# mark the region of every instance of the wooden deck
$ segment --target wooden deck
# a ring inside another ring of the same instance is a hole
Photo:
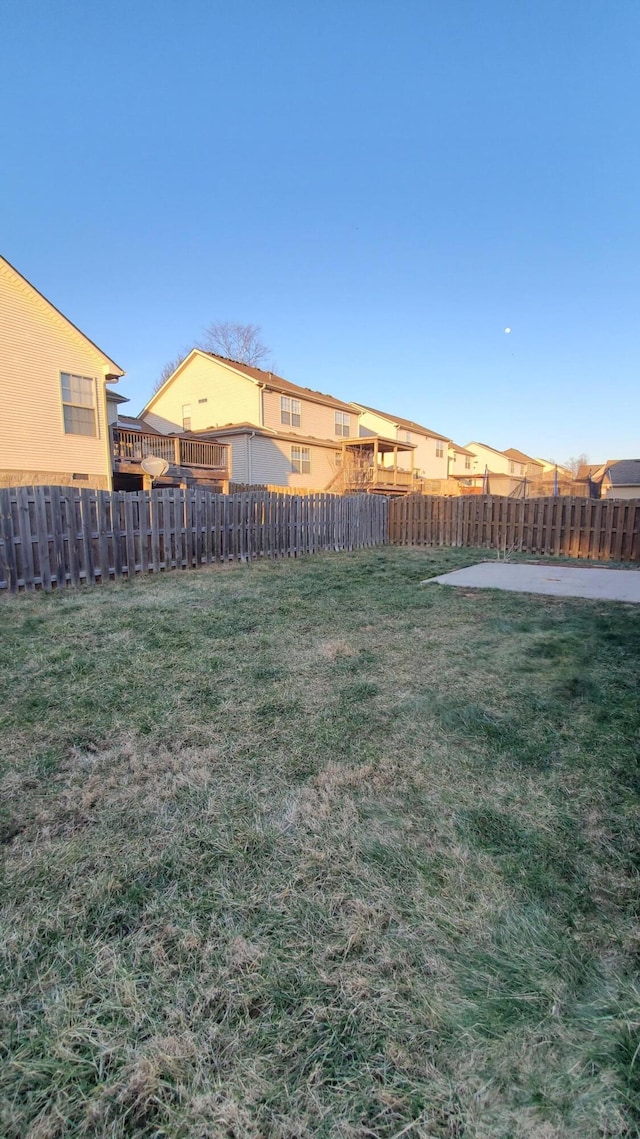
[[[164,478],[166,482],[209,485],[227,489],[229,478],[229,446],[224,444],[173,436],[168,436],[114,427],[111,432],[112,440],[113,474],[143,476],[142,460],[152,456],[164,459],[170,466]]]

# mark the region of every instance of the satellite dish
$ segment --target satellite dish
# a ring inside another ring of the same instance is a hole
[[[141,466],[144,471],[153,478],[158,478],[165,474],[169,467],[169,463],[163,458],[156,456],[148,456],[141,461]]]

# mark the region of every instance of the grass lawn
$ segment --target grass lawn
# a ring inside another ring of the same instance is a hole
[[[8,1139],[88,1136],[255,1139],[303,1137],[485,1139],[637,1136],[640,1132],[640,1003],[637,911],[640,607],[418,585],[421,579],[475,561],[473,551],[387,549],[221,568],[57,595],[25,596],[0,604],[0,744],[4,865],[0,994],[0,1133]]]

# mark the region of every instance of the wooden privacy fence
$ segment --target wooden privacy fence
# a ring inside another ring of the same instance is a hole
[[[599,500],[571,497],[549,497],[534,499],[512,499],[500,496],[426,497],[417,495],[393,500],[389,504],[389,541],[393,544],[490,548],[510,552],[524,552],[545,555],[561,555],[599,560],[640,561],[640,500],[605,499]]]
[[[319,494],[300,497],[270,493],[216,494],[202,488],[125,492],[94,491],[87,489],[48,486],[0,490],[0,591],[15,593],[19,590],[96,583],[218,562],[297,556],[327,550],[345,550],[382,544],[388,539],[387,500],[365,495],[347,497]]]

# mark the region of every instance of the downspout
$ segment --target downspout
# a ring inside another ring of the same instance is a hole
[[[249,485],[252,485],[252,464],[251,441],[255,436],[257,432],[253,431],[247,436],[247,480]]]

